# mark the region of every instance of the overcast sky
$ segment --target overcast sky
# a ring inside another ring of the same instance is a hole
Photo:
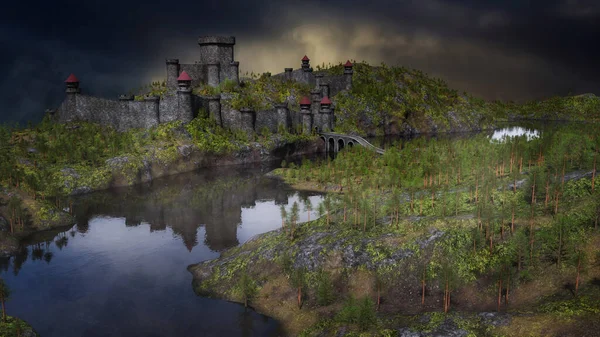
[[[356,59],[375,64],[382,62],[421,69],[430,75],[444,79],[453,88],[487,99],[527,100],[571,93],[576,94],[591,92],[600,96],[600,0],[508,0],[504,1],[460,0],[378,0],[276,1],[222,0],[185,2],[160,0],[132,1],[75,1],[57,0],[53,1],[12,1],[0,11],[0,71],[0,121],[38,121],[46,108],[56,108],[64,97],[64,80],[72,72],[80,79],[82,90],[89,94],[112,98],[154,80],[165,79],[165,58],[179,58],[182,63],[191,63],[198,59],[197,37],[203,35],[236,35],[235,59],[240,62],[240,71],[279,73],[286,67],[298,68],[303,54],[310,56],[312,65]]]

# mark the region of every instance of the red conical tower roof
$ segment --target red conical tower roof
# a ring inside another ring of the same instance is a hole
[[[67,79],[66,78],[65,83],[78,83],[79,81],[73,73],[71,73]]]
[[[302,98],[299,103],[301,105],[310,105],[311,103],[310,99],[306,96],[302,97]]]
[[[352,67],[353,65],[348,59],[347,62],[343,65],[346,67]]]
[[[321,104],[330,104],[332,103],[328,97],[329,96],[324,96],[321,101]]]
[[[310,59],[305,55],[302,59],[302,61],[309,61]]]
[[[192,80],[190,76],[184,71],[182,71],[182,72],[177,79],[179,81],[190,81]]]

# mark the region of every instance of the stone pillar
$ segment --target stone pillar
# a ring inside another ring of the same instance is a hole
[[[144,102],[144,107],[143,111],[145,111],[147,117],[144,122],[146,128],[150,128],[159,124],[159,110],[160,96],[145,96],[143,100]],[[135,118],[137,116],[131,116]],[[132,123],[136,123],[133,120]]]
[[[219,74],[220,70],[220,64],[218,63],[209,63],[211,64],[207,64],[207,84],[213,87],[215,87],[219,86],[220,82],[220,78]]]
[[[230,77],[229,79],[233,81],[237,84],[239,84],[239,62],[237,61],[235,61],[230,63]]]
[[[284,68],[284,75],[285,73],[284,78],[287,80],[292,80],[292,76],[293,68]]]
[[[168,90],[175,91],[178,87],[177,83],[177,79],[179,75],[179,60],[177,59],[167,59],[166,62],[167,79],[166,83],[167,87]]]
[[[306,134],[310,134],[312,131],[313,120],[313,116],[310,109],[311,107],[310,101],[308,97],[304,97],[300,102],[300,110],[301,118],[303,133]]]
[[[189,123],[194,117],[192,97],[191,80],[178,80],[177,101],[178,106],[176,115],[178,120],[180,120],[184,123]]]
[[[329,97],[329,84],[325,83],[320,83],[320,89],[322,93],[321,92],[322,97]]]
[[[220,95],[217,95],[213,96],[207,96],[203,98],[208,101],[208,111],[210,118],[214,119],[219,126],[223,126],[223,124],[221,112],[221,105],[220,101],[221,97]]]
[[[280,125],[287,131],[289,131],[290,127],[290,116],[289,111],[287,107],[287,104],[276,104],[275,107],[277,115],[277,119],[278,123],[277,130],[279,130],[279,125]]]
[[[352,86],[353,66],[353,64],[348,60],[344,65],[344,76],[346,84],[345,87],[346,90],[351,90]]]
[[[242,130],[246,132],[249,135],[253,134],[255,126],[256,114],[255,110],[251,108],[242,108],[241,110],[240,108],[241,120],[241,126]]]

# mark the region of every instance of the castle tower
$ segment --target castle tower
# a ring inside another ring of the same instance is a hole
[[[66,80],[65,79],[66,87],[66,92],[69,94],[76,94],[80,93],[79,85],[79,81],[74,74],[70,74]]]
[[[332,119],[333,119],[332,115],[331,104],[332,103],[328,96],[324,96],[321,101],[320,104],[320,112],[319,110],[320,118],[320,123],[321,123],[320,127],[323,131],[326,129],[330,131],[332,130],[333,126]]]
[[[345,89],[347,90],[351,90],[352,86],[353,66],[353,65],[348,59],[347,61],[344,65],[344,76],[346,84]]]
[[[77,109],[77,96],[80,94],[79,81],[74,74],[70,74],[65,81],[66,87],[66,97],[61,107],[61,119],[66,120],[71,120],[77,118],[81,118],[84,116],[79,116]]]
[[[189,123],[193,118],[192,94],[191,83],[192,79],[184,70],[177,79],[178,84],[177,95],[177,99],[178,109],[176,113],[177,119],[182,121],[184,123]]]
[[[178,84],[177,79],[179,75],[179,68],[180,68],[178,59],[166,59],[166,63],[167,79],[166,83],[168,91],[174,91],[178,88]]]
[[[306,71],[311,68],[309,62],[310,60],[306,55],[300,60],[302,61],[301,66],[302,70]]]
[[[311,83],[310,79],[313,69],[311,68],[309,63],[310,59],[305,55],[302,59],[301,70],[302,68],[302,81],[307,84]]]
[[[231,36],[204,36],[198,38],[198,43],[200,47],[200,59],[197,64],[209,65],[219,64],[218,71],[219,76],[215,78],[214,73],[212,75],[213,83],[216,78],[220,83],[227,79],[234,81],[239,84],[239,62],[234,62],[234,53],[235,37]],[[207,68],[208,73],[206,78],[210,78],[210,71],[215,72],[214,66],[211,71]]]
[[[304,96],[299,102],[300,106],[300,110],[302,122],[302,127],[304,135],[305,134],[310,134],[312,130],[312,123],[313,125],[312,117],[313,117],[310,109],[311,105],[311,101],[308,97]]]

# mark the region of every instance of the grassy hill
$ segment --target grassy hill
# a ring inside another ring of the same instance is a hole
[[[493,128],[498,122],[519,119],[586,121],[600,122],[600,97],[591,94],[563,97],[554,97],[541,101],[532,101],[521,104],[499,101],[487,102],[465,92],[461,93],[451,88],[441,79],[431,77],[419,70],[382,64],[377,67],[364,62],[354,62],[353,88],[348,92],[340,92],[331,98],[335,108],[336,122],[336,132],[355,132],[365,135],[400,134],[469,131]],[[201,95],[212,95],[227,92],[232,98],[233,108],[251,107],[257,110],[268,109],[276,103],[289,102],[291,108],[297,110],[299,98],[310,93],[310,86],[273,77],[268,74],[251,74],[238,85],[227,81],[217,88],[201,86],[194,89],[195,93]],[[139,89],[137,93],[147,93],[159,96],[166,91],[165,83],[156,82],[149,86]],[[334,75],[342,75],[344,68],[341,63],[337,65],[317,66],[316,71]]]

